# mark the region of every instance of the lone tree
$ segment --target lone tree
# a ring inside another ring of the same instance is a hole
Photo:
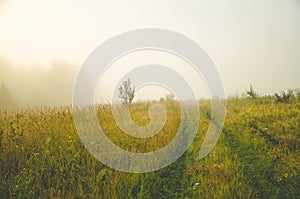
[[[256,99],[258,96],[258,95],[254,90],[252,86],[253,85],[250,85],[250,89],[247,91],[246,91],[250,98],[251,97],[252,99]]]
[[[123,81],[123,82],[121,86],[119,88],[119,92],[118,96],[121,100],[122,98],[122,103],[126,105],[131,104],[135,96],[135,86],[132,87],[131,84],[131,82],[129,78],[127,79],[129,80]]]

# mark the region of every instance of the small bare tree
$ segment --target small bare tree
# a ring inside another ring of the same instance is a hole
[[[119,92],[118,96],[121,100],[122,98],[122,103],[125,105],[131,104],[135,96],[135,86],[132,87],[131,84],[131,82],[129,78],[127,79],[129,80],[123,81],[123,82],[121,86],[119,88]]]
[[[258,95],[254,90],[252,86],[253,85],[250,85],[250,89],[247,91],[246,92],[249,96],[250,97],[253,99],[255,99],[259,96]]]

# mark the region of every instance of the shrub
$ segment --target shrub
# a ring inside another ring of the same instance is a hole
[[[281,94],[276,93],[274,94],[275,98],[275,102],[280,103],[285,103],[289,102],[289,101],[293,96],[294,98],[294,94],[292,90],[288,90],[288,92],[287,93],[283,91],[281,92],[279,93]]]

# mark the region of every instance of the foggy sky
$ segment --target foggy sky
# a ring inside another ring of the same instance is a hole
[[[0,0],[0,53],[1,59],[0,72],[0,82],[6,82],[16,96],[28,96],[21,100],[28,103],[30,97],[26,94],[36,92],[36,96],[52,102],[65,101],[64,92],[56,88],[70,88],[75,76],[78,69],[92,51],[104,41],[117,34],[133,29],[147,27],[165,28],[184,34],[196,42],[205,50],[217,67],[223,80],[227,95],[245,92],[251,83],[259,93],[272,94],[277,91],[300,87],[299,75],[300,71],[300,4],[298,0],[250,0],[241,1],[235,0],[224,1],[218,0],[206,1],[190,0],[186,1],[174,0],[167,0],[163,1],[153,0],[141,1],[137,0],[121,1],[114,0],[110,1],[60,1],[56,0],[50,1],[31,0],[27,1],[12,0],[3,2]],[[50,98],[56,92],[60,99]],[[119,73],[126,73],[129,68],[124,68]],[[61,75],[57,76],[53,74],[59,71]],[[161,62],[165,59],[161,57],[157,62]],[[45,72],[49,68],[54,71]],[[52,60],[64,60],[58,62]],[[71,89],[66,92],[70,94]],[[109,78],[114,78],[114,74]]]

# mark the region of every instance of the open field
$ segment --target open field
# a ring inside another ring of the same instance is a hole
[[[0,192],[1,198],[299,198],[300,186],[300,101],[296,99],[288,103],[274,103],[272,99],[263,97],[256,99],[231,99],[227,101],[227,112],[225,126],[218,142],[208,156],[202,159],[198,159],[198,153],[209,123],[210,102],[200,101],[200,108],[201,112],[198,133],[192,145],[184,155],[170,166],[154,172],[139,174],[130,174],[110,169],[95,159],[85,148],[81,142],[75,128],[70,107],[46,108],[9,112],[0,112]],[[170,101],[162,102],[168,115],[164,128],[154,137],[147,139],[141,139],[133,138],[121,132],[113,120],[110,106],[98,106],[97,115],[100,123],[109,138],[118,146],[129,151],[140,152],[147,152],[155,150],[165,145],[173,138],[180,123],[180,111],[177,103]],[[145,102],[133,104],[130,110],[134,121],[141,125],[146,124],[150,121],[147,112],[152,103]]]

